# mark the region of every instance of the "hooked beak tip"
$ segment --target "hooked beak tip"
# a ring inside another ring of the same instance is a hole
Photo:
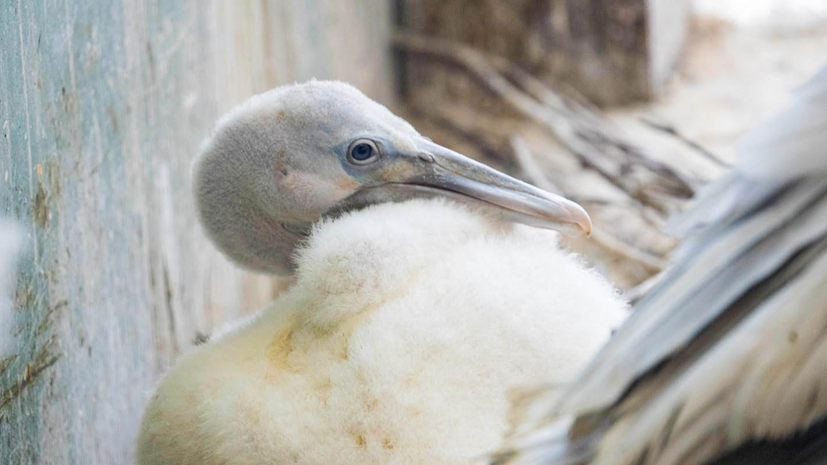
[[[592,232],[593,225],[589,215],[583,208],[578,205],[577,204],[577,208],[572,212],[572,218],[574,219],[574,223],[579,227],[586,237],[590,237]]]
[[[580,226],[584,233],[586,237],[591,237],[592,229],[592,225],[590,221],[589,222],[583,223],[579,223],[578,225]]]
[[[564,213],[561,213],[557,219],[563,223],[567,223],[574,227],[587,237],[591,236],[593,225],[589,214],[577,203],[562,199],[565,202],[562,209]]]

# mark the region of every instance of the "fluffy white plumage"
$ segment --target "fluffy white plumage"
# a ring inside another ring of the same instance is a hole
[[[419,200],[398,204],[378,205],[317,226],[297,261],[296,284],[248,325],[190,353],[169,373],[148,406],[139,443],[140,465],[301,463],[306,464],[465,463],[495,448],[508,428],[509,389],[528,384],[568,382],[609,336],[625,315],[625,307],[612,287],[571,254],[558,248],[556,233],[504,223],[447,201]]]

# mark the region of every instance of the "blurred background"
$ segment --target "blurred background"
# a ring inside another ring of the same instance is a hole
[[[190,163],[218,117],[251,95],[282,84],[314,78],[346,80],[412,122],[424,135],[517,177],[580,202],[591,214],[596,227],[592,239],[569,239],[565,242],[634,299],[656,280],[676,242],[668,233],[667,218],[683,209],[695,192],[734,161],[737,137],[785,103],[788,93],[818,69],[827,57],[827,3],[820,0],[382,0],[112,1],[2,0],[0,17],[0,215],[21,222],[26,240],[11,313],[0,318],[0,464],[129,464],[143,407],[161,375],[185,350],[229,321],[259,309],[287,285],[286,281],[242,272],[229,263],[206,240],[195,217],[190,190]]]

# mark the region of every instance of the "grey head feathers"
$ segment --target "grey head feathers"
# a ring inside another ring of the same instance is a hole
[[[503,219],[545,228],[581,230],[588,233],[591,223],[584,209],[566,199],[537,189],[434,143],[421,135],[408,123],[349,85],[340,82],[312,81],[307,83],[280,87],[252,98],[221,119],[212,135],[204,144],[193,169],[195,197],[201,221],[208,235],[223,253],[240,265],[251,270],[279,274],[290,274],[294,267],[293,255],[310,230],[310,226],[322,218],[380,203],[423,197],[444,197],[498,212]]]

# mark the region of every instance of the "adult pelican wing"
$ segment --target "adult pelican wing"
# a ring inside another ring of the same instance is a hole
[[[510,444],[495,456],[494,463],[601,464],[827,464],[827,306],[827,71],[826,67],[797,92],[790,107],[749,134],[741,143],[739,164],[700,195],[692,211],[676,223],[677,230],[686,236],[670,272],[636,307],[636,311],[588,367],[577,382],[558,395],[535,396],[518,410],[517,430]]]

